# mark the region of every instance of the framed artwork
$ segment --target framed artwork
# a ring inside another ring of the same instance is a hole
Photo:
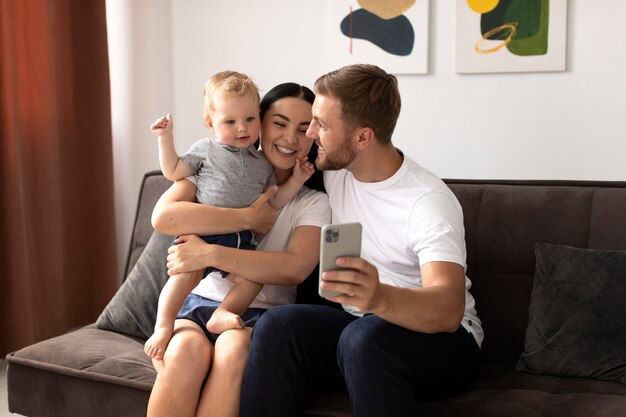
[[[456,73],[530,72],[547,71],[564,71],[566,67],[566,36],[567,0],[456,0]]]
[[[327,35],[327,46],[329,65],[334,68],[355,63],[364,63],[377,65],[393,74],[424,74],[428,72],[428,50],[429,0],[335,0],[329,2],[331,21]]]

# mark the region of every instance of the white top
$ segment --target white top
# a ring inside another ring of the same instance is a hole
[[[302,187],[296,196],[285,206],[279,211],[277,219],[270,231],[257,246],[257,250],[272,251],[285,251],[292,233],[298,226],[314,226],[321,227],[326,224],[330,223],[330,211],[327,194],[321,192]],[[257,308],[269,308],[280,305],[294,303],[296,298],[296,286],[265,285],[250,306]],[[202,280],[192,293],[217,301],[221,301],[234,285],[231,281],[222,278],[219,272],[215,271]]]
[[[324,179],[331,209],[333,224],[359,222],[363,225],[362,246],[362,257],[377,267],[380,281],[386,284],[406,288],[422,288],[421,266],[431,261],[443,261],[456,263],[466,268],[466,254],[462,208],[454,195],[442,180],[404,155],[404,160],[398,171],[387,180],[373,183],[364,183],[355,179],[349,170],[324,171]],[[476,314],[474,297],[468,292],[472,282],[465,276],[465,311],[462,324],[475,338],[479,346],[484,338],[481,323]],[[359,316],[364,313],[350,305],[343,305],[346,311]]]

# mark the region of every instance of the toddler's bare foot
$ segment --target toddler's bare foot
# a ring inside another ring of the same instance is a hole
[[[218,308],[214,312],[209,320],[206,325],[207,330],[212,333],[217,334],[221,334],[227,330],[234,329],[242,329],[245,327],[243,322],[240,316],[226,310]]]
[[[144,346],[144,352],[150,357],[156,360],[162,360],[166,348],[171,338],[173,333],[173,329],[162,328],[158,328],[154,333],[146,342]]]

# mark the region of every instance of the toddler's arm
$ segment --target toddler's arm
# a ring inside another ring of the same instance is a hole
[[[305,158],[301,159],[297,158],[291,177],[285,182],[278,187],[278,191],[276,193],[269,201],[271,206],[278,210],[286,205],[297,193],[303,185],[313,174],[315,170],[314,165]]]
[[[158,119],[150,126],[152,133],[158,137],[159,161],[161,169],[165,177],[170,181],[174,181],[182,179],[192,174],[191,170],[179,157],[175,149],[173,134],[173,120],[170,112],[166,115]]]

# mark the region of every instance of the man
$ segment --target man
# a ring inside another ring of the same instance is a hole
[[[456,198],[442,181],[395,148],[391,139],[400,112],[401,102],[396,78],[373,65],[352,65],[327,74],[317,80],[312,122],[306,134],[320,145],[316,165],[323,172],[332,212],[332,223],[360,222],[363,226],[362,258],[339,258],[337,264],[350,270],[324,272],[322,288],[347,294],[328,299],[342,304],[343,310],[311,305],[289,305],[269,310],[256,324],[242,390],[241,415],[286,416],[299,415],[305,391],[309,389],[347,387],[355,416],[416,416],[419,401],[450,396],[465,388],[476,375],[483,333],[469,289],[470,281],[465,275],[466,258],[462,210]]]

